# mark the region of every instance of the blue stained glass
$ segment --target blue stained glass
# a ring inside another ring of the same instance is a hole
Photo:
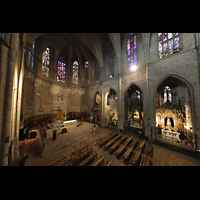
[[[29,55],[28,63],[31,68],[33,68],[34,54],[35,42],[35,40],[30,48]]]
[[[159,58],[162,58],[164,56],[170,55],[178,51],[179,51],[179,33],[158,33],[158,48]]]
[[[131,48],[131,54],[133,54],[133,48]]]
[[[128,62],[128,69],[130,69],[130,66],[134,64],[137,64],[137,47],[136,38],[136,34],[134,33],[129,33],[128,35],[127,46]]]
[[[132,66],[134,62],[132,61],[134,60],[131,60],[131,64]]]
[[[167,39],[167,33],[164,33],[163,40],[164,43]]]
[[[66,66],[64,58],[61,56],[60,56],[58,60],[58,70],[57,77],[57,81],[64,83],[65,83],[65,68]]]

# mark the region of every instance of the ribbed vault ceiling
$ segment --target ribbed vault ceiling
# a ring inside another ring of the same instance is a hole
[[[41,47],[41,53],[47,47],[53,47],[56,53],[57,58],[60,55],[64,56],[67,60],[67,62],[72,62],[70,61],[74,59],[81,60],[85,60],[89,61],[92,59],[96,58],[96,60],[98,60],[100,65],[103,65],[103,53],[108,47],[112,42],[115,48],[116,46],[119,50],[120,48],[120,33],[113,33],[115,34],[109,33],[26,33],[26,41],[31,44],[36,39],[40,41]]]

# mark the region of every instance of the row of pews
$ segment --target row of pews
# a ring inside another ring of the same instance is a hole
[[[152,143],[148,143],[144,140],[139,140],[139,137],[135,138],[132,136],[128,136],[128,134],[119,133],[116,131],[112,131],[107,134],[102,136],[97,139],[95,144],[107,151],[118,159],[120,159],[128,166],[153,166],[152,158],[152,154],[153,150]],[[98,155],[97,151],[87,145],[86,145],[81,148],[72,152],[69,160],[66,159],[66,156],[58,159],[49,165],[51,166],[111,166],[111,162],[105,160],[104,156]]]
[[[152,143],[147,143],[149,144],[144,143],[146,142],[145,140],[139,141],[139,140],[138,136],[136,139],[132,136],[124,135],[123,133],[119,133],[115,131],[113,131],[97,139],[96,143],[94,143],[100,147],[104,148],[104,150],[115,156],[117,158],[123,160],[124,163],[129,166],[152,166],[152,158],[151,160],[152,154]]]
[[[87,145],[85,145],[85,146],[71,153],[71,157],[67,162],[66,157],[66,156],[59,159],[50,164],[50,166],[110,166],[111,164],[111,162],[105,160],[104,157],[105,156],[98,156],[98,152],[96,151],[95,151]]]

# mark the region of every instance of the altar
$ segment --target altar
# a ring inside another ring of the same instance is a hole
[[[67,120],[69,121],[64,121],[63,124],[65,126],[76,124],[75,125],[77,124],[77,120]]]
[[[180,140],[180,136],[179,138],[180,134],[180,133],[175,130],[174,131],[170,129],[167,129],[167,131],[164,127],[164,129],[161,129],[162,135],[162,136],[171,138],[172,139]]]

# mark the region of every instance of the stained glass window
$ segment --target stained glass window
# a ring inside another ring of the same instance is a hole
[[[61,55],[58,60],[58,66],[57,81],[60,82],[65,83],[65,73],[66,63],[63,57]]]
[[[159,58],[161,58],[172,54],[179,51],[180,50],[179,45],[179,33],[158,33],[158,46]]]
[[[30,48],[29,55],[28,63],[31,68],[33,68],[34,56],[35,40]]]
[[[167,102],[168,99],[171,103],[172,101],[171,90],[169,86],[166,86],[164,90],[164,103]]]
[[[85,83],[86,85],[89,84],[89,66],[87,60],[85,63]]]
[[[41,74],[46,77],[49,77],[49,70],[50,56],[50,51],[48,47],[47,47],[45,51],[43,52],[42,57],[42,67],[41,72],[42,70]]]
[[[74,85],[78,85],[78,63],[76,60],[73,64],[73,73],[72,82]]]
[[[128,36],[127,46],[128,56],[128,70],[130,69],[132,65],[136,65],[137,63],[137,47],[136,38],[136,34],[134,33],[129,33]]]

